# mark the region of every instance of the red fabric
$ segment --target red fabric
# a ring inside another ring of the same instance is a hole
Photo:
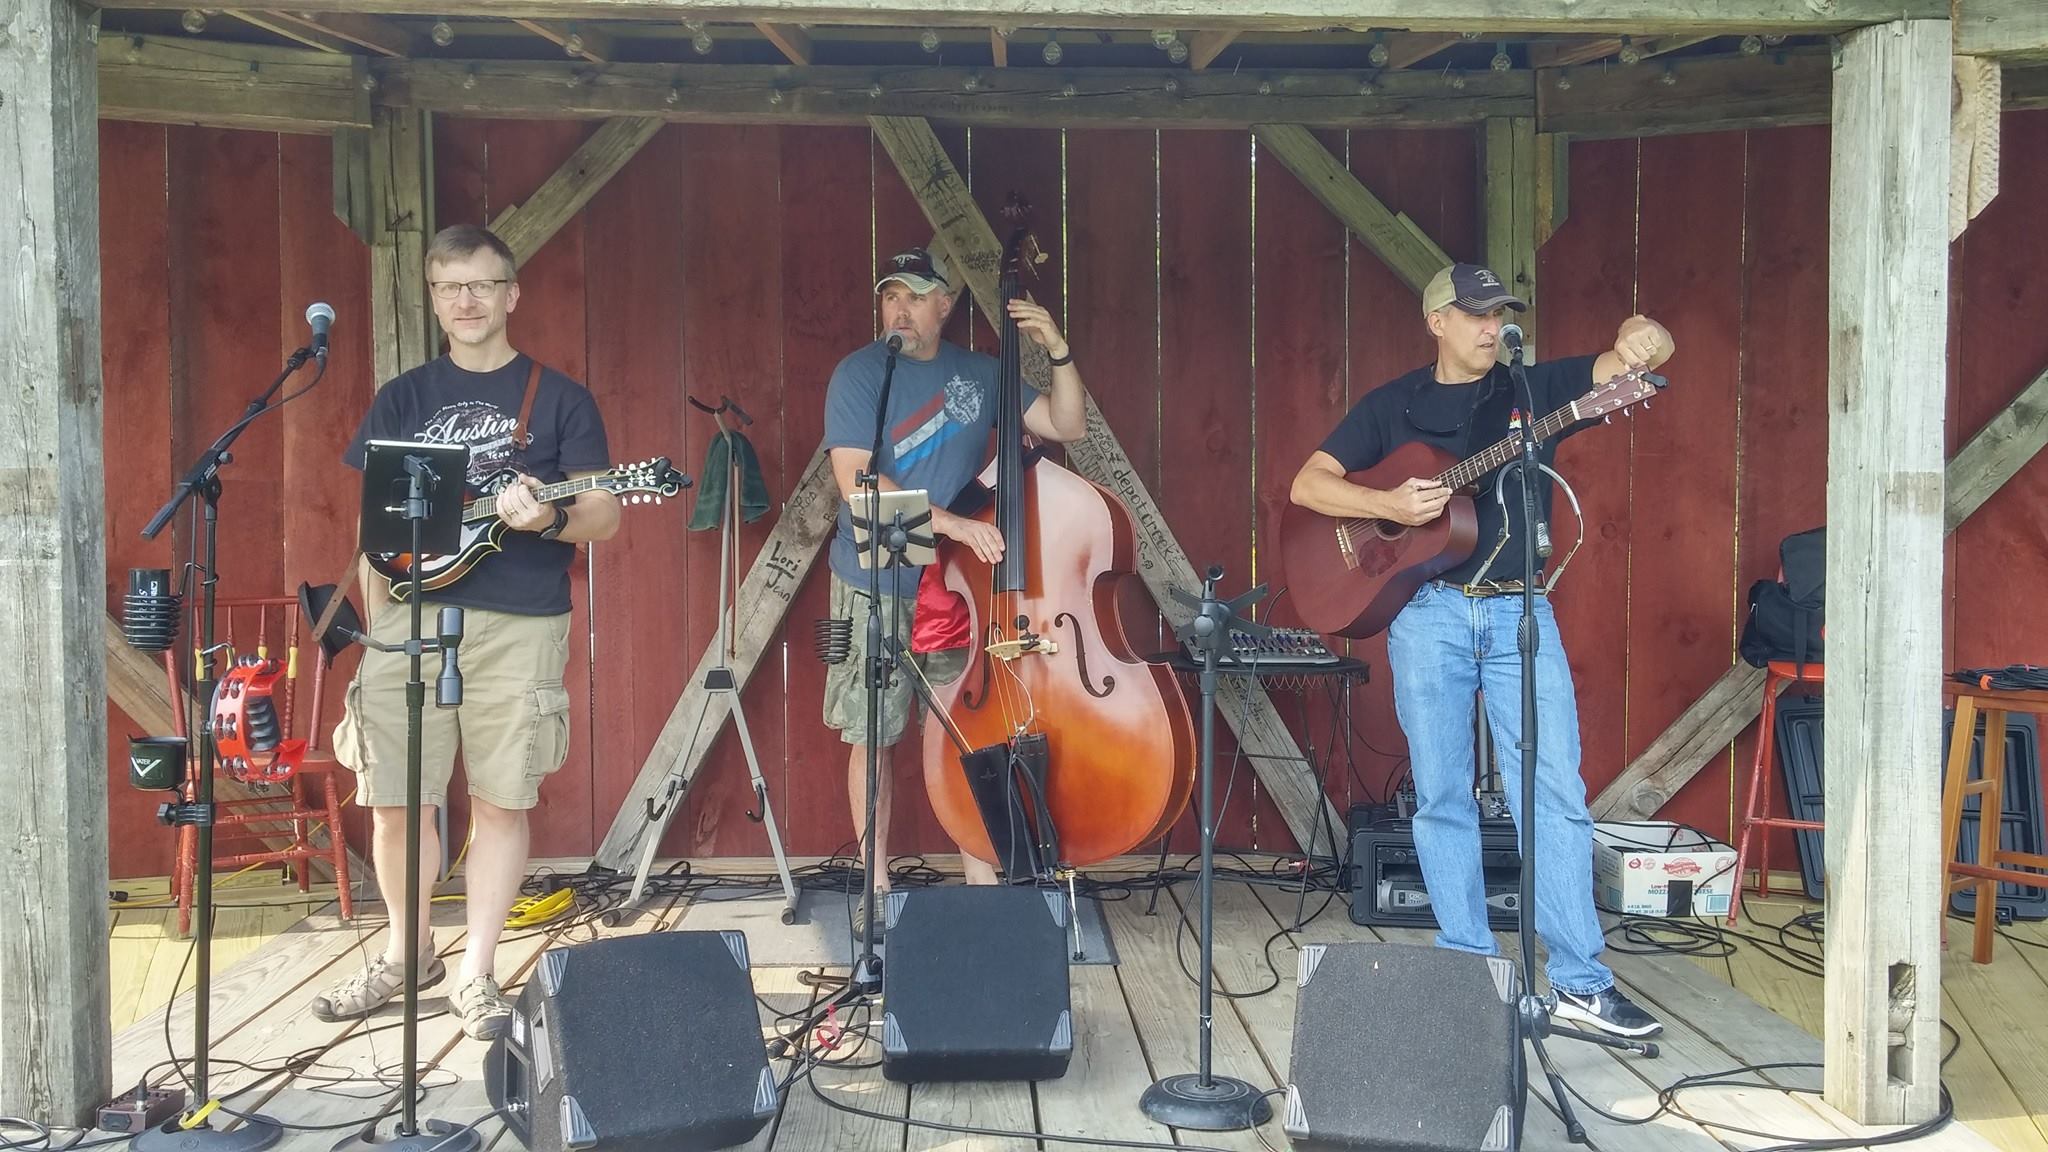
[[[970,643],[969,618],[964,598],[944,586],[937,565],[925,567],[921,577],[915,601],[911,649],[915,653],[928,653],[965,647]]]

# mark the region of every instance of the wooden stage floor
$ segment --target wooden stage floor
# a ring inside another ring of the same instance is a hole
[[[1136,1103],[1155,1077],[1196,1069],[1196,987],[1175,960],[1177,915],[1195,915],[1195,888],[1183,883],[1160,895],[1157,915],[1146,915],[1146,894],[1101,903],[1118,963],[1078,965],[1071,970],[1077,1048],[1064,1078],[1038,1084],[894,1085],[872,1070],[822,1068],[784,1093],[783,1113],[748,1147],[752,1150],[994,1150],[1080,1147],[1051,1141],[964,1135],[849,1115],[823,1097],[894,1117],[1010,1131],[1249,1150],[1289,1146],[1277,1117],[1257,1133],[1173,1133],[1146,1120]],[[321,1131],[290,1131],[279,1146],[289,1152],[325,1152],[363,1120],[395,1107],[400,1046],[396,1004],[363,1021],[327,1025],[309,1015],[307,1001],[385,945],[382,904],[359,899],[355,923],[341,923],[332,905],[321,907],[217,970],[212,1008],[213,1094],[243,1090],[228,1106]],[[1656,1061],[1557,1039],[1547,1047],[1575,1092],[1611,1112],[1636,1117],[1654,1110],[1659,1089],[1683,1077],[1754,1063],[1820,1060],[1819,1041],[1745,992],[1789,998],[1799,986],[1734,961],[1608,954],[1627,990],[1667,1022]],[[1306,943],[1385,940],[1427,943],[1427,933],[1356,927],[1336,899],[1304,928],[1290,933],[1299,894],[1259,885],[1224,881],[1216,886],[1218,990],[1265,994],[1216,999],[1214,1059],[1217,1070],[1265,1087],[1284,1085],[1290,1056],[1297,948]],[[1679,1100],[1686,1113],[1626,1127],[1573,1103],[1596,1150],[1748,1151],[1792,1140],[1869,1136],[1813,1096],[1778,1089],[1819,1084],[1819,1069],[1770,1072],[1771,1087],[1688,1089]],[[2000,1071],[1980,1034],[2040,1020],[2048,989],[2036,986],[1998,1022],[1984,1007],[1958,1027],[1977,1047],[1948,1069],[1952,1087],[1994,1123],[1956,1124],[1898,1147],[1919,1151],[2041,1147],[2032,1115],[2047,1081],[2038,1062]],[[426,1093],[418,1115],[478,1126],[486,1148],[520,1147],[491,1112],[479,1077],[486,1045],[464,1039],[435,987],[423,991],[419,1042]],[[651,914],[616,929],[588,922],[508,934],[499,951],[499,976],[515,990],[544,949],[605,935],[673,929],[695,907],[690,927],[704,926],[705,904],[664,898]],[[157,1008],[117,1031],[114,1048],[116,1084],[175,1081],[167,1059],[165,1009]],[[796,978],[800,970],[756,947],[753,971],[765,1033],[772,1036],[777,1014],[801,1011],[816,995]],[[1571,1147],[1545,1090],[1532,1091],[1525,1147],[1549,1152]],[[452,960],[462,947],[461,904],[437,905],[436,947]],[[185,991],[169,1007],[169,1039],[182,1056],[192,1046],[191,995]],[[2003,940],[2000,959],[1971,981],[2040,980]],[[116,984],[161,966],[131,959],[115,970]],[[1776,1140],[1714,1129],[1713,1120],[1774,1134]],[[772,920],[780,896],[744,901]],[[182,962],[186,942],[166,939],[157,950]],[[1191,969],[1198,953],[1191,931],[1178,939]],[[2018,1076],[2030,1078],[2026,1093],[1992,1091]],[[1757,904],[1757,922],[1792,913]]]

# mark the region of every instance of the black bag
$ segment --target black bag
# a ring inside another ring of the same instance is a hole
[[[1800,664],[1823,661],[1825,552],[1825,528],[1818,528],[1786,537],[1780,548],[1782,580],[1759,580],[1752,585],[1749,595],[1750,612],[1741,637],[1740,654],[1747,663],[1760,668],[1772,661],[1790,661]]]

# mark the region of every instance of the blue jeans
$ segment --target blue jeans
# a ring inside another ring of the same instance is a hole
[[[1397,714],[1408,741],[1418,806],[1413,825],[1416,846],[1439,927],[1436,943],[1441,947],[1492,955],[1497,949],[1487,921],[1476,804],[1473,798],[1475,692],[1483,691],[1501,775],[1516,827],[1521,828],[1521,656],[1517,642],[1522,603],[1519,594],[1474,599],[1455,589],[1427,582],[1393,620],[1387,635]],[[1547,974],[1554,990],[1590,995],[1612,986],[1614,976],[1598,959],[1605,943],[1593,904],[1591,826],[1580,766],[1580,739],[1571,674],[1550,603],[1540,595],[1534,604],[1540,639],[1535,661],[1537,734],[1535,927],[1548,951]]]

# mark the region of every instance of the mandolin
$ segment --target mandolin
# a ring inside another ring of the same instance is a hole
[[[452,554],[425,557],[420,564],[420,587],[427,592],[443,589],[460,582],[483,558],[502,549],[505,533],[512,531],[497,515],[496,498],[506,485],[517,482],[517,471],[505,470],[491,475],[464,507],[459,547]],[[690,480],[672,467],[668,457],[657,457],[642,462],[621,466],[603,473],[542,486],[533,492],[536,500],[544,505],[569,500],[586,491],[607,491],[620,498],[622,504],[659,503],[689,487]],[[390,580],[392,597],[403,603],[411,594],[414,557],[409,553],[372,553],[367,556],[372,568]]]

